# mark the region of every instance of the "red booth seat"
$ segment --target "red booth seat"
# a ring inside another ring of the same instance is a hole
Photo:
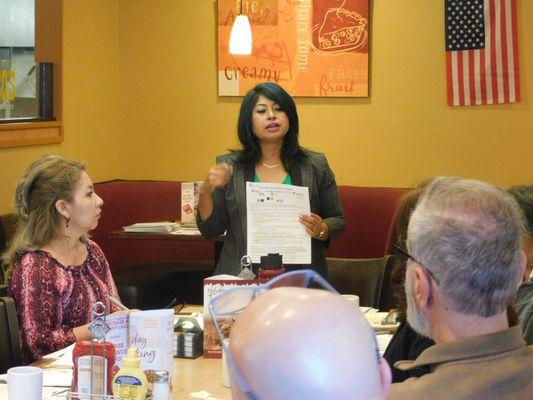
[[[148,222],[180,219],[181,181],[138,181],[116,180],[95,184],[95,190],[104,201],[102,218],[96,230],[92,232],[93,239],[101,246],[109,261],[113,271],[117,271],[132,265],[159,262],[173,262],[177,260],[214,260],[214,247],[212,242],[186,242],[151,240],[133,240],[111,239],[107,236],[109,232],[137,222]],[[339,189],[346,220],[345,233],[333,241],[327,253],[328,257],[349,258],[374,258],[384,256],[387,244],[387,236],[395,210],[397,200],[407,190],[396,188],[382,188],[349,186],[341,185]]]
[[[344,234],[333,241],[327,253],[327,257],[346,258],[376,258],[383,257],[386,253],[388,235],[398,199],[405,193],[407,189],[393,188],[361,187],[340,185],[339,190],[346,221]]]
[[[95,191],[104,200],[102,215],[98,227],[91,234],[92,238],[100,245],[107,257],[113,271],[117,271],[133,265],[158,262],[169,263],[179,260],[214,260],[214,249],[213,242],[201,242],[191,241],[183,242],[152,240],[137,240],[109,239],[109,232],[137,222],[171,221],[180,220],[181,182],[173,181],[137,181],[116,180],[95,184]]]

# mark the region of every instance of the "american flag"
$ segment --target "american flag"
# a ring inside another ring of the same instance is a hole
[[[461,106],[518,102],[520,100],[516,11],[516,0],[445,0],[446,53],[447,87],[448,106]]]

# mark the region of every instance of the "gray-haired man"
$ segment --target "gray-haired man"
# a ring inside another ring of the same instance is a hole
[[[518,289],[516,301],[516,308],[522,328],[524,339],[528,344],[533,345],[533,249],[533,185],[514,186],[509,191],[519,205],[523,212],[526,219],[527,231],[523,241],[522,247],[527,256],[527,263],[526,272],[524,276],[523,282]]]
[[[506,306],[516,293],[516,288],[524,273],[526,258],[521,248],[521,239],[524,232],[524,218],[515,200],[505,191],[483,182],[442,177],[434,180],[426,187],[410,220],[408,231],[407,251],[410,255],[406,275],[406,291],[408,302],[408,321],[416,331],[433,339],[437,344],[427,349],[414,361],[399,362],[395,365],[400,369],[427,368],[432,373],[393,385],[389,399],[533,399],[533,346],[527,346],[522,337],[520,327],[509,328],[506,313]]]

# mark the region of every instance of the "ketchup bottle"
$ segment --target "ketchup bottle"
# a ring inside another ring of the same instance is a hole
[[[76,342],[73,352],[73,361],[74,365],[73,376],[71,391],[80,394],[87,394],[112,395],[112,379],[114,375],[115,355],[115,349],[113,344],[109,342],[101,342],[94,340],[85,340]],[[92,346],[92,372],[91,369],[91,344]],[[79,397],[71,397],[75,400]],[[80,397],[85,398],[85,396]]]
[[[275,253],[269,253],[268,255],[260,257],[260,266],[258,271],[259,279],[264,279],[269,280],[285,272],[282,261],[282,255]]]

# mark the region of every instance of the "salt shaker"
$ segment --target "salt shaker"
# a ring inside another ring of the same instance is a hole
[[[152,400],[170,400],[169,374],[169,372],[164,370],[156,370],[153,375],[152,396]]]

